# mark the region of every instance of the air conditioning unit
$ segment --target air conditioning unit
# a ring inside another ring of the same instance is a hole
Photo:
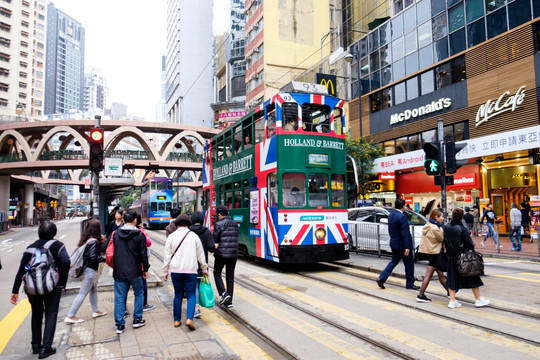
[[[250,61],[252,57],[250,56],[252,55],[247,55],[246,57],[245,55],[245,60]]]
[[[259,51],[259,49],[258,48],[254,48],[252,52],[254,53],[258,53]]]
[[[256,75],[253,75],[252,79],[254,80],[258,80],[259,79],[259,75],[258,74],[254,74]]]

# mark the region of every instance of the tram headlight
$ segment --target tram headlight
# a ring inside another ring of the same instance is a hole
[[[320,227],[316,229],[315,234],[316,239],[320,241],[320,240],[324,240],[326,236],[326,230],[324,228]]]

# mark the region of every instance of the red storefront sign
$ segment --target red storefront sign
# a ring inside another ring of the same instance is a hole
[[[405,200],[405,204],[413,204],[413,198],[411,197],[405,197],[404,200]]]
[[[396,178],[396,193],[401,194],[436,192],[440,192],[440,186],[434,186],[434,177],[426,175],[425,172],[415,172],[413,173],[399,174]],[[467,167],[459,169],[457,174],[454,174],[454,185],[447,186],[447,190],[468,190],[477,189],[481,186],[478,180],[480,178],[479,167],[475,167],[467,166]]]
[[[379,173],[379,179],[380,181],[387,180],[395,180],[395,172],[390,172],[388,173]]]

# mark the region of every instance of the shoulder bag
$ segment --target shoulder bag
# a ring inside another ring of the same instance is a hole
[[[437,259],[436,264],[437,269],[443,272],[445,272],[447,271],[446,262],[446,257],[445,252],[444,241],[439,252]]]
[[[109,267],[113,268],[114,266],[114,238],[115,230],[112,234],[108,244],[105,252],[106,256],[106,263]]]
[[[460,276],[464,277],[484,275],[484,265],[483,258],[481,254],[473,250],[468,250],[460,255],[457,261],[457,269]]]

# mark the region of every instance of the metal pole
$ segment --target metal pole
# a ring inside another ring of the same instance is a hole
[[[99,219],[99,172],[92,172],[92,178],[93,198],[93,218],[95,219]]]
[[[362,94],[361,88],[361,84],[360,77],[361,73],[360,58],[360,49],[358,49],[357,56],[357,67],[358,95],[358,105],[359,111],[358,109],[359,121],[359,134],[361,139],[363,137],[362,120],[361,98],[361,92]]]
[[[440,177],[441,183],[441,207],[443,212],[444,224],[446,224],[447,220],[446,187],[445,172],[444,159],[445,161],[444,144],[444,140],[443,119],[439,117],[438,122],[438,141],[440,145],[440,148],[442,156],[442,169]]]

